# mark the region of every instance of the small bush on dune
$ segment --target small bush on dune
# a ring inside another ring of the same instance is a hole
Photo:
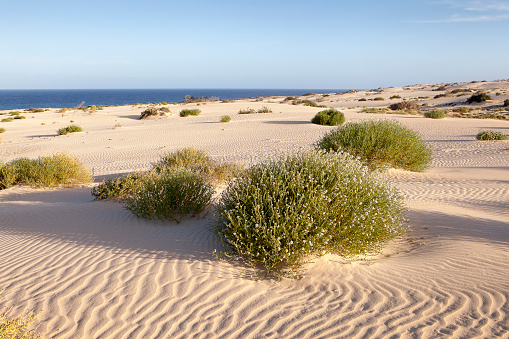
[[[372,100],[377,101],[383,101],[386,100],[382,97],[376,97]]]
[[[272,111],[269,107],[265,106],[261,106],[263,107],[256,112],[259,113],[272,113]]]
[[[171,113],[169,109],[166,107],[157,108],[155,107],[151,107],[141,112],[140,117],[140,119],[145,119],[149,117],[156,116],[164,116],[169,113]]]
[[[207,205],[209,205],[214,191],[212,185],[202,176],[188,169],[180,168],[174,168],[158,173],[153,173],[149,175],[141,177],[139,183],[134,187],[126,201],[125,208],[137,216],[152,219],[180,221],[185,215],[197,215],[203,211]]]
[[[246,109],[240,109],[238,113],[239,114],[254,114],[257,112],[253,109],[250,109],[249,107]]]
[[[221,117],[220,122],[225,123],[229,122],[231,121],[231,117],[229,115],[225,115]]]
[[[393,104],[388,107],[392,110],[419,110],[419,105],[414,102],[404,101],[402,102]]]
[[[384,168],[391,167],[400,168],[412,171],[423,171],[428,167],[431,160],[431,151],[425,144],[419,135],[415,132],[403,126],[396,121],[392,120],[370,120],[357,123],[349,123],[334,130],[325,135],[316,145],[317,148],[322,149],[328,152],[333,151],[344,151],[360,158],[365,164],[371,168]]]
[[[10,122],[14,121],[14,117],[7,117],[9,118],[5,118],[0,121],[2,122]]]
[[[401,99],[401,96],[399,95],[394,95],[389,98],[390,99],[392,100],[393,99]]]
[[[325,125],[334,126],[343,124],[345,120],[344,114],[341,112],[334,109],[329,109],[327,110],[319,111],[311,121],[312,123],[321,125]]]
[[[0,165],[0,189],[11,187],[19,183],[25,184],[37,187],[54,187],[62,185],[68,187],[72,187],[90,183],[92,180],[92,172],[84,166],[80,160],[65,153],[60,153],[50,156],[42,156],[37,159],[19,158],[5,164]]]
[[[489,130],[487,131],[482,131],[477,134],[476,137],[477,140],[506,140],[507,138],[508,137],[504,134],[498,131],[495,131]]]
[[[57,134],[60,135],[65,135],[68,133],[82,132],[82,128],[80,126],[76,125],[71,125],[57,130]]]
[[[441,119],[445,118],[445,112],[439,109],[434,109],[424,113],[424,117],[428,118],[437,119]]]
[[[270,273],[288,266],[297,267],[307,255],[328,252],[338,253],[344,255],[352,255],[379,250],[384,243],[402,232],[401,215],[403,210],[402,200],[397,191],[384,182],[377,172],[371,172],[352,156],[345,153],[325,153],[316,151],[300,154],[296,154],[262,162],[249,169],[245,175],[232,182],[223,193],[216,207],[216,226],[215,233],[223,240],[227,252],[244,257],[252,263],[261,265]]]
[[[483,92],[481,93],[477,93],[473,95],[468,99],[467,98],[467,103],[470,104],[475,102],[476,103],[480,103],[488,100],[492,100],[491,96]]]
[[[504,107],[509,107],[509,99],[506,99],[503,104]]]
[[[141,178],[148,174],[143,172],[135,172],[127,174],[123,175],[120,175],[116,177],[102,182],[97,186],[93,188],[91,193],[96,200],[115,199],[120,200],[124,200],[131,195],[132,190],[139,184]]]
[[[180,111],[180,117],[195,116],[196,116],[200,115],[201,111],[202,110],[196,109],[184,109]]]

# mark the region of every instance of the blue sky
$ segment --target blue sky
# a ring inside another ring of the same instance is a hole
[[[2,2],[0,25],[0,89],[141,88],[370,88],[444,82],[509,79],[509,1],[484,1],[372,0],[350,1],[335,0],[291,1],[212,1],[115,0],[63,1],[18,0]]]

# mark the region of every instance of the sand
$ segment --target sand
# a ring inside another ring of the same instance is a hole
[[[403,192],[409,211],[407,217],[412,228],[407,235],[388,244],[383,254],[368,260],[350,261],[335,255],[327,255],[308,264],[302,280],[252,280],[242,266],[217,259],[212,252],[221,249],[207,227],[211,225],[211,213],[200,219],[186,219],[180,223],[152,221],[135,217],[118,202],[94,201],[89,188],[59,189],[36,189],[19,186],[0,191],[0,288],[5,288],[0,306],[14,306],[14,314],[28,308],[40,312],[41,330],[55,331],[64,338],[387,338],[441,337],[472,338],[509,337],[509,141],[491,142],[476,141],[475,136],[481,129],[493,129],[509,134],[509,121],[450,118],[435,120],[413,115],[377,115],[360,113],[359,106],[387,106],[390,95],[429,96],[437,86],[417,85],[410,87],[329,96],[324,104],[338,108],[357,106],[353,109],[342,109],[348,122],[366,119],[395,119],[420,133],[434,152],[432,168],[423,174],[391,169],[386,175]],[[277,154],[308,148],[332,128],[311,124],[310,120],[321,108],[288,105],[282,98],[270,97],[262,101],[240,100],[230,103],[171,105],[169,117],[137,120],[145,106],[108,107],[94,113],[72,111],[61,114],[55,109],[42,113],[26,113],[27,119],[1,124],[8,132],[1,134],[0,157],[5,161],[24,156],[32,158],[63,151],[79,156],[94,172],[96,182],[117,174],[146,169],[163,154],[179,147],[192,146],[204,149],[217,160],[235,161],[246,166]],[[489,90],[509,87],[508,81],[450,85],[452,86],[483,86]],[[56,129],[69,125],[71,120],[85,131],[57,137]],[[236,113],[248,107],[257,109],[269,106],[274,113],[242,115]],[[184,107],[202,109],[201,116],[182,118],[177,114]],[[386,101],[357,102],[359,97],[387,96]],[[443,107],[450,98],[434,99],[426,102]],[[231,115],[230,123],[219,123],[221,115]],[[509,98],[506,92],[496,98],[497,102]]]

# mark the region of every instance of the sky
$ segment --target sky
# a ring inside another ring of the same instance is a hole
[[[82,1],[0,0],[0,89],[86,89],[129,88],[267,88],[362,89],[419,84],[509,79],[509,1],[354,0],[236,0],[190,0],[186,1],[160,0],[94,0]]]

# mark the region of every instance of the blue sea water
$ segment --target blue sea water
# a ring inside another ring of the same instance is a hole
[[[78,90],[0,90],[0,110],[22,109],[34,107],[35,108],[61,108],[65,107],[69,108],[77,106],[84,101],[84,105],[119,105],[155,102],[181,102],[187,94],[196,97],[217,97],[221,99],[234,99],[263,96],[296,96],[311,92],[314,93],[342,93],[348,91],[344,89],[94,89],[86,90],[80,89]]]

